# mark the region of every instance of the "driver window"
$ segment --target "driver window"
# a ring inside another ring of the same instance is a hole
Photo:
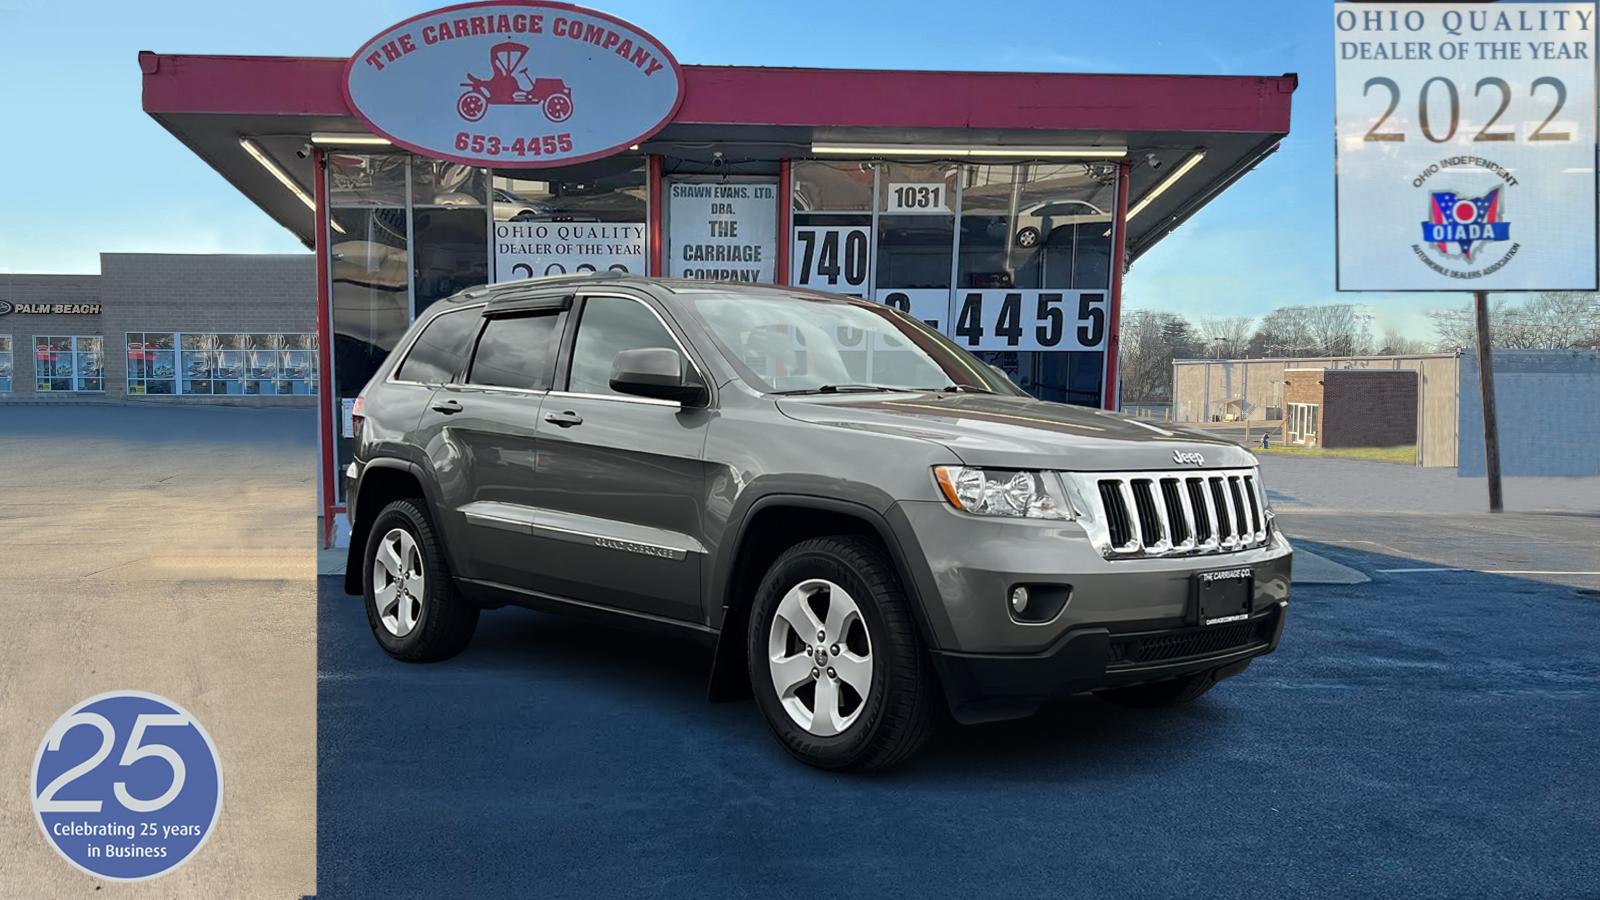
[[[652,311],[639,301],[617,297],[587,297],[584,302],[572,354],[568,390],[577,393],[612,395],[619,393],[611,388],[609,382],[613,360],[619,352],[632,349],[665,347],[677,350],[677,345]]]

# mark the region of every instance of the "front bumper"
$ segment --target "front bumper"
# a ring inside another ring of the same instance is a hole
[[[1028,654],[992,654],[934,650],[933,655],[953,718],[967,724],[1027,716],[1049,699],[1076,693],[1166,679],[1214,669],[1218,680],[1241,673],[1253,659],[1271,652],[1278,646],[1286,617],[1287,599],[1255,612],[1248,620],[1220,625],[1142,630],[1093,626],[1071,628],[1046,650]]]

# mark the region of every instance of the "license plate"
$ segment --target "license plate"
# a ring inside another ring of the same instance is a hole
[[[1253,574],[1249,566],[1229,569],[1197,573],[1193,576],[1197,618],[1201,625],[1214,625],[1245,620],[1250,615],[1253,592]]]

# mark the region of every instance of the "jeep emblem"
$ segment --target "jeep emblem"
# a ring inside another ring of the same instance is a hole
[[[1202,454],[1198,452],[1188,452],[1176,450],[1173,453],[1173,460],[1175,464],[1182,465],[1191,465],[1200,466],[1204,464],[1204,458]]]

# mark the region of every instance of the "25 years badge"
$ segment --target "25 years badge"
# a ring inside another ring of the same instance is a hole
[[[36,755],[31,781],[34,813],[49,842],[69,863],[92,876],[123,881],[145,880],[166,874],[191,858],[209,838],[221,811],[224,776],[215,744],[196,718],[171,700],[141,691],[119,691],[94,696],[79,703],[56,720],[47,731]]]

